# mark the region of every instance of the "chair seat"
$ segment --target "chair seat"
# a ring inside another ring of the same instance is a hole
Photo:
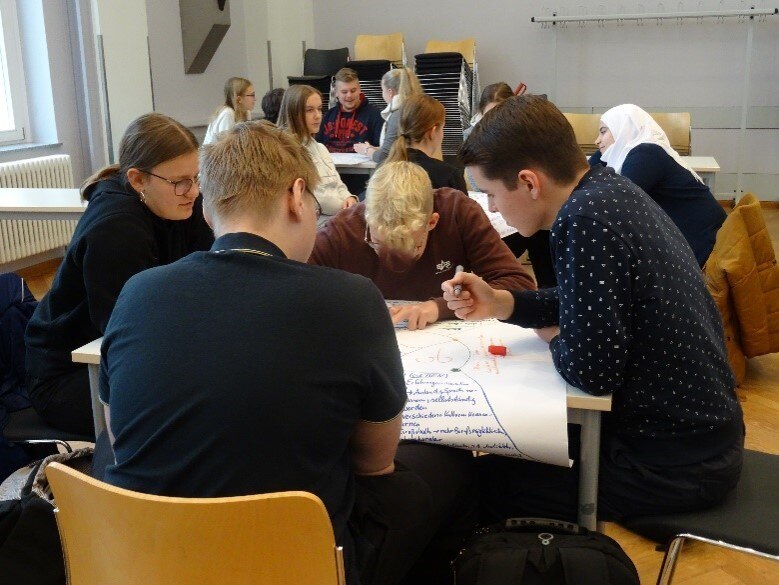
[[[94,442],[94,437],[87,436],[58,429],[47,424],[33,408],[28,408],[9,413],[8,422],[4,428],[3,433],[6,439],[11,442],[19,442],[32,440],[59,441],[69,442],[73,441]]]
[[[329,80],[331,76],[329,75],[304,75],[300,76],[288,76],[289,83],[293,83],[293,81],[299,84],[314,81]]]
[[[630,530],[657,542],[666,543],[678,534],[687,533],[774,555],[779,555],[779,456],[749,450],[745,450],[742,472],[738,486],[720,505],[704,510],[681,514],[638,517],[626,520],[622,524]]]

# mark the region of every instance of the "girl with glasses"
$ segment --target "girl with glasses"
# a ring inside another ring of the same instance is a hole
[[[102,336],[122,287],[131,276],[145,269],[170,263],[197,250],[208,250],[213,242],[213,235],[203,217],[198,185],[198,143],[190,130],[163,114],[150,113],[131,122],[120,142],[119,163],[105,168],[88,179],[82,189],[82,197],[90,203],[78,224],[49,292],[39,303],[26,331],[28,390],[33,406],[48,423],[64,430],[90,435],[94,432],[87,369],[85,365],[72,363],[70,351]]]
[[[217,109],[207,129],[203,144],[209,144],[215,141],[218,134],[233,127],[236,123],[249,120],[256,103],[256,96],[254,88],[249,80],[241,77],[231,77],[226,82],[224,87],[225,103]]]

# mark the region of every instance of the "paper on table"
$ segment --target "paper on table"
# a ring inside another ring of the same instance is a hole
[[[357,165],[371,161],[372,159],[365,155],[354,153],[331,153],[332,159],[335,165]]]
[[[498,212],[490,212],[489,207],[488,198],[486,193],[474,191],[469,191],[468,196],[478,202],[484,210],[493,226],[500,236],[502,238],[517,232],[516,228],[509,226],[503,216]]]
[[[553,366],[547,345],[532,331],[497,321],[465,322],[452,320],[434,324],[422,330],[396,330],[406,377],[408,400],[403,419],[402,438],[568,466],[566,385]],[[506,357],[489,354],[488,345],[501,345],[507,348]]]

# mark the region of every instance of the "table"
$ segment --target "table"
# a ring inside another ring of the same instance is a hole
[[[695,171],[714,194],[716,194],[715,189],[715,182],[716,174],[721,169],[714,157],[706,156],[681,156],[680,158]]]
[[[594,396],[566,384],[567,395],[566,400],[569,423],[581,426],[579,494],[579,503],[578,524],[592,530],[597,529],[597,505],[601,416],[601,412],[611,410],[612,400],[611,396]],[[103,338],[99,338],[73,351],[72,358],[75,363],[86,363],[88,367],[95,434],[96,438],[106,428],[104,408],[99,398],[100,349]]]
[[[374,161],[367,157],[356,153],[330,153],[336,168],[340,174],[371,174],[377,165]]]
[[[83,214],[87,206],[87,202],[82,201],[79,189],[47,188],[1,188],[0,193],[0,219],[7,220],[78,220]]]

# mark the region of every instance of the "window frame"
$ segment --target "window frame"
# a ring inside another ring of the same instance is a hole
[[[0,146],[16,143],[24,142],[30,139],[29,122],[27,103],[26,81],[25,76],[16,0],[0,0],[0,20],[2,20],[2,30],[0,30],[0,40],[2,44],[0,58],[5,57],[4,62],[0,62],[0,91],[4,91],[11,101],[10,108],[14,123],[14,128],[10,130],[0,131]]]

